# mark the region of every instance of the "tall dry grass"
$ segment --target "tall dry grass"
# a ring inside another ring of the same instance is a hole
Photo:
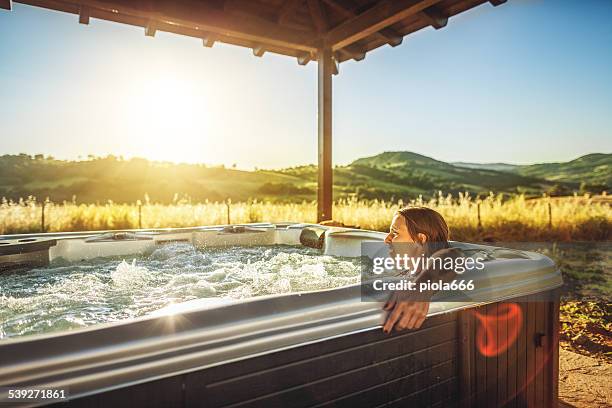
[[[545,198],[530,200],[520,195],[509,199],[493,194],[483,199],[476,199],[467,195],[456,197],[439,194],[436,198],[425,200],[421,198],[409,202],[361,201],[354,199],[340,200],[334,204],[334,219],[345,224],[367,229],[386,231],[394,212],[405,205],[420,205],[433,208],[444,216],[450,226],[453,239],[467,241],[493,240],[498,241],[560,241],[583,240],[609,240],[612,221],[612,209],[608,197],[575,196],[558,199]],[[139,228],[139,206],[141,213],[141,224],[143,228],[181,227],[223,224],[228,223],[228,208],[230,223],[295,221],[293,222],[316,222],[316,202],[304,202],[297,204],[282,204],[254,200],[240,203],[209,202],[199,203],[179,202],[172,205],[150,204],[118,204],[110,202],[102,205],[67,203],[45,203],[45,228],[46,232],[121,229]],[[17,203],[3,200],[0,206],[0,234],[41,232],[42,204],[30,197]],[[478,209],[480,205],[480,227],[478,220]]]

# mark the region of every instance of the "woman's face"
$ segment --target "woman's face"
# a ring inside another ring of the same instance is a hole
[[[397,255],[419,256],[423,251],[423,247],[418,244],[423,244],[427,239],[425,235],[420,233],[418,235],[419,242],[416,242],[409,234],[404,216],[400,214],[395,214],[391,222],[390,231],[386,237],[384,242],[387,244],[400,244],[398,243],[415,244],[413,245],[392,245],[389,253],[391,257],[395,257]]]
[[[407,228],[405,218],[400,214],[395,214],[392,220],[390,227],[390,231],[386,237],[384,242],[388,244],[402,242],[413,243],[415,242],[410,235]]]

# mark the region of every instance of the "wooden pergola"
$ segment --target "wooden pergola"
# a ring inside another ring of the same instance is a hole
[[[88,25],[91,17],[143,27],[145,35],[154,36],[157,30],[201,38],[205,47],[212,47],[216,41],[251,48],[254,55],[260,57],[267,52],[293,56],[301,66],[313,61],[318,62],[318,197],[317,218],[319,222],[332,218],[332,76],[338,73],[338,64],[347,60],[363,60],[368,52],[386,44],[394,47],[402,43],[404,36],[430,26],[439,29],[445,26],[450,17],[484,3],[498,6],[507,0],[123,0],[19,0],[15,2],[76,14],[80,23]],[[11,10],[12,0],[0,0],[0,8]]]

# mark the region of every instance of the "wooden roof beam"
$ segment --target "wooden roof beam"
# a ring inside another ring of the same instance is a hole
[[[312,53],[305,53],[301,55],[297,56],[298,64],[303,66],[306,65],[315,58]]]
[[[265,49],[262,45],[260,45],[253,48],[253,55],[257,57],[262,57],[264,54],[266,50]]]
[[[331,44],[333,50],[341,49],[364,38],[369,36],[421,11],[438,3],[441,0],[386,0],[376,4],[362,13],[332,29],[328,32],[326,37],[327,43]]]
[[[361,50],[352,50],[348,48],[341,49],[335,52],[334,55],[336,61],[345,61],[351,59],[358,61],[364,60],[366,56],[366,52]]]
[[[12,0],[0,0],[0,9],[3,9],[11,11],[12,9]]]
[[[79,11],[79,23],[81,24],[88,25],[90,20],[90,8],[87,6],[80,6]]]
[[[286,0],[281,7],[278,17],[277,22],[282,25],[287,23],[295,13],[298,8],[303,2],[305,0]]]
[[[442,28],[446,26],[448,22],[448,18],[441,10],[434,6],[431,6],[421,12],[421,16],[428,21],[429,25],[433,26],[437,30]]]
[[[145,28],[145,36],[147,36],[154,37],[156,33],[157,28],[156,27],[156,22],[153,20],[149,20],[146,25]]]
[[[307,4],[313,21],[315,26],[318,33],[325,33],[328,29],[328,22],[320,3],[319,0],[307,0]]]
[[[213,33],[204,33],[204,35],[202,35],[203,46],[208,48],[212,48],[217,40],[217,36]]]
[[[139,2],[134,3],[117,0],[78,0],[82,4],[90,7],[94,16],[97,11],[129,16],[138,16],[153,20],[167,21],[177,25],[209,32],[257,43],[262,43],[280,47],[308,52],[316,51],[316,46],[312,38],[316,36],[313,32],[284,27],[277,24],[258,17],[236,16],[215,8],[203,1],[189,0],[183,0],[179,2],[169,1],[158,1],[148,2],[152,6],[145,12],[136,6]]]
[[[384,39],[386,43],[394,47],[401,44],[403,40],[403,36],[399,32],[389,27],[383,29],[380,31],[375,33],[376,36]],[[358,14],[352,10],[339,2],[338,0],[322,0],[327,4],[338,12],[342,14],[348,18],[353,18]]]

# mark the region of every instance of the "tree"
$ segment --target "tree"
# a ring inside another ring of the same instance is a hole
[[[548,195],[552,197],[560,196],[564,196],[571,195],[572,191],[566,186],[561,184],[555,184],[547,191]]]

